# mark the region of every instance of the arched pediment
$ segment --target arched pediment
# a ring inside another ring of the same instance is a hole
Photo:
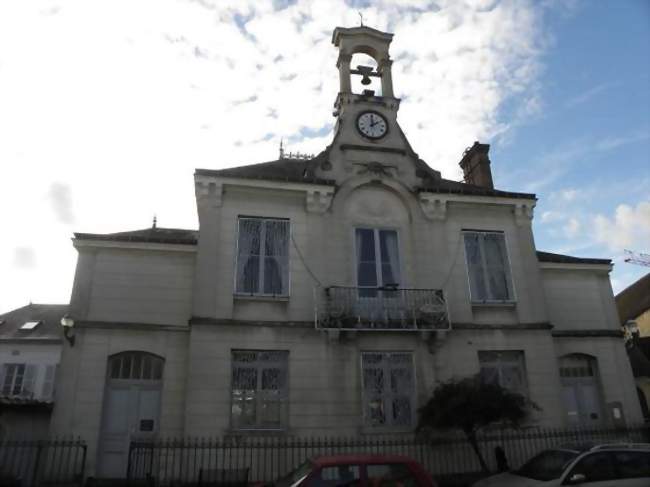
[[[334,204],[335,211],[342,213],[346,220],[361,224],[377,226],[395,226],[408,223],[412,220],[413,206],[412,197],[409,191],[396,181],[386,181],[370,180],[366,178],[355,178],[355,181],[350,181],[337,193]]]

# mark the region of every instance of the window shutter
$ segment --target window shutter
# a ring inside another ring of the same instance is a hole
[[[6,364],[1,364],[0,367],[0,395],[5,395],[5,388],[6,390],[5,383],[5,379],[7,375],[6,373],[8,365]]]
[[[56,365],[45,365],[45,373],[41,396],[42,396],[42,399],[47,400],[52,399],[54,390],[55,373],[56,369]]]
[[[23,380],[22,387],[21,396],[25,397],[34,398],[34,388],[38,366],[34,364],[27,364],[25,368],[25,374]]]

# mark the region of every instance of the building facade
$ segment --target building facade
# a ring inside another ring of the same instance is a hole
[[[67,305],[34,304],[30,304],[0,315],[0,441],[5,438],[32,439],[42,439],[48,436],[50,418],[55,396],[55,383],[62,346],[62,333],[60,321],[67,311]]]
[[[118,476],[124,473],[129,441],[135,437],[250,435],[357,435],[413,432],[419,407],[439,382],[475,374],[526,395],[542,408],[531,419],[530,426],[602,425],[639,421],[641,416],[619,326],[609,276],[611,261],[537,252],[531,226],[536,195],[496,190],[493,186],[487,145],[476,143],[461,158],[465,183],[445,180],[414,153],[397,121],[400,100],[393,96],[389,50],[392,35],[366,27],[334,29],[333,43],[339,50],[340,91],[335,102],[336,126],[331,144],[314,158],[280,156],[276,161],[221,170],[196,169],[195,182],[199,231],[156,228],[113,234],[76,234],[73,243],[79,254],[70,308],[77,343],[65,347],[53,431],[80,434],[89,444],[89,475]],[[378,90],[352,93],[352,76],[380,83]],[[350,66],[353,54],[366,53],[376,61],[376,67]]]

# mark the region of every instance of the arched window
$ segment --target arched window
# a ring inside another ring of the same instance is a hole
[[[563,392],[564,401],[569,423],[573,425],[587,426],[600,424],[604,421],[597,362],[594,357],[583,354],[568,354],[559,359],[559,369]]]
[[[125,380],[147,380],[158,381],[162,379],[163,363],[163,359],[155,355],[145,352],[130,351],[117,354],[109,358],[109,364],[108,371],[110,379]]]

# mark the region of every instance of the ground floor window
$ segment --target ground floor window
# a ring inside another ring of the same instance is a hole
[[[569,422],[573,425],[597,425],[603,421],[602,404],[596,358],[582,354],[570,354],[560,358],[559,363],[564,402]]]
[[[523,351],[510,350],[506,351],[479,351],[478,355],[480,367],[480,377],[483,382],[497,384],[506,389],[527,396],[528,392],[524,354]]]
[[[232,354],[231,403],[231,421],[234,429],[283,429],[287,427],[288,405],[288,351],[268,351],[234,350]]]
[[[415,416],[415,383],[413,359],[413,354],[409,352],[363,352],[362,357],[362,368],[364,419],[365,426],[374,428],[389,427],[413,427]]]

